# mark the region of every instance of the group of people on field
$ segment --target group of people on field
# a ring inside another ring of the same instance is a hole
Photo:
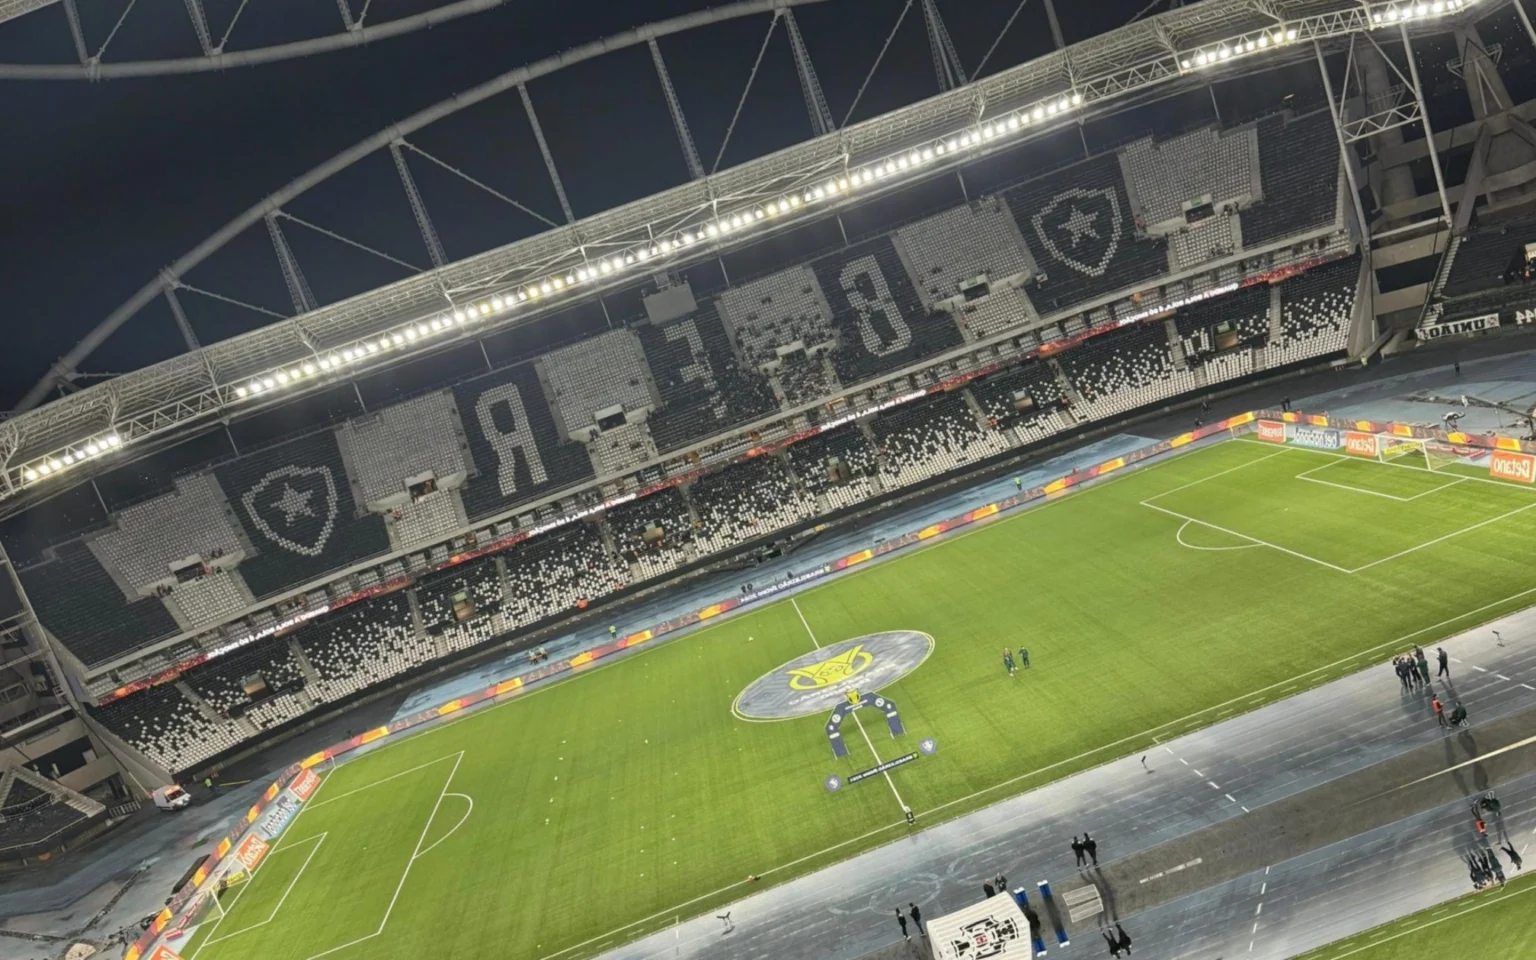
[[[1012,677],[1018,669],[1029,669],[1031,665],[1029,650],[1022,646],[1018,649],[1017,660],[1011,648],[1005,647],[1002,654],[1002,661],[1006,671]]]

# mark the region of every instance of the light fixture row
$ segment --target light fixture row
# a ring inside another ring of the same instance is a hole
[[[1388,26],[1409,21],[1436,17],[1457,12],[1472,5],[1477,0],[1422,0],[1418,2],[1409,1],[1381,6],[1372,11],[1371,18],[1373,24],[1379,26]]]
[[[55,454],[39,458],[21,467],[22,480],[29,483],[66,471],[70,468],[119,448],[123,440],[116,431],[94,436],[83,443],[66,447]]]

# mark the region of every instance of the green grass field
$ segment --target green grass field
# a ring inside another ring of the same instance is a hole
[[[1429,956],[1487,957],[1514,960],[1536,956],[1536,904],[1530,894],[1536,891],[1536,876],[1526,876],[1509,883],[1505,888],[1470,895],[1382,926],[1305,955],[1304,960],[1416,960]]]
[[[927,826],[1137,749],[1157,734],[1177,733],[1363,667],[1396,647],[1429,642],[1536,600],[1536,491],[1479,479],[1486,470],[1436,472],[1238,439],[1177,456],[819,587],[396,743],[334,769],[251,882],[226,894],[227,918],[201,927],[186,954],[194,960],[304,960],[324,956],[410,959],[422,955],[580,958],[900,836],[906,831],[893,786]],[[748,683],[811,648],[810,630],[822,644],[895,628],[930,632],[937,647],[924,665],[885,691],[900,704],[911,744],[869,730],[882,758],[909,751],[921,736],[937,738],[939,754],[829,795],[822,778],[872,766],[869,746],[853,736],[847,761],[833,761],[818,717],[750,724],[732,716],[732,700]],[[1034,669],[1009,678],[999,659],[1003,644],[1030,646]],[[1455,568],[1457,590],[1424,589]]]

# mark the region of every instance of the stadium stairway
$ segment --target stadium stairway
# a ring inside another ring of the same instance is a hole
[[[18,767],[11,770],[12,780],[19,780],[39,790],[52,795],[62,802],[87,817],[93,817],[105,811],[106,807],[99,802],[64,786],[25,767]],[[0,796],[8,795],[10,787],[8,782],[5,790]]]
[[[1188,372],[1190,368],[1184,352],[1182,339],[1179,335],[1175,320],[1170,317],[1164,321],[1173,369],[1176,374]]]
[[[1068,400],[1070,405],[1074,408],[1083,403],[1083,399],[1081,395],[1076,389],[1055,357],[1050,357],[1046,361],[1062,391],[1062,395]],[[1073,418],[1075,423],[1076,417],[1074,413]]]
[[[984,430],[991,429],[991,424],[985,412],[969,389],[962,389],[961,393],[967,405],[976,419],[979,426]]]
[[[16,778],[16,769],[9,767],[0,772],[0,800],[9,796],[13,783]]]
[[[317,684],[317,689],[321,678],[301,646],[294,637],[290,637],[288,643],[291,651],[305,679],[306,684]]]

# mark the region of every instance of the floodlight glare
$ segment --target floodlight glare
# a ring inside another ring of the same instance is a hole
[[[26,468],[23,473],[24,480],[31,481],[37,479],[38,475],[36,471],[31,468]]]

